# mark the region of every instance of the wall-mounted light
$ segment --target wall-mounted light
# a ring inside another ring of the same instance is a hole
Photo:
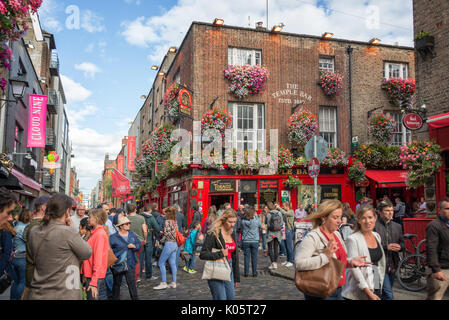
[[[176,53],[177,52],[177,48],[175,47],[170,47],[168,51],[170,52],[168,53]]]
[[[272,28],[272,32],[275,33],[280,33],[282,31],[283,27],[282,25],[276,25]]]
[[[378,45],[381,41],[381,40],[377,38],[374,38],[370,40],[369,43],[371,45]]]
[[[21,80],[17,79],[10,79],[10,82],[12,87],[12,91],[13,95],[16,100],[23,98],[24,95],[25,87],[28,87],[28,82],[26,81]]]
[[[166,74],[163,72],[159,72],[158,74],[159,76],[163,76]]]
[[[158,66],[154,65],[150,68],[153,70],[157,70],[160,68]]]
[[[140,98],[144,100],[148,97],[145,95],[141,95],[141,97]]]
[[[214,26],[223,26],[224,22],[224,20],[219,18],[215,18],[214,22],[213,23]]]
[[[334,35],[335,34],[328,32],[326,32],[321,36],[325,39],[331,39]]]

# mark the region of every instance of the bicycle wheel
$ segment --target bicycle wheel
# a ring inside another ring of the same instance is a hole
[[[404,257],[399,263],[396,275],[399,283],[404,289],[415,292],[423,290],[427,287],[426,262],[426,257],[420,254],[414,254]]]

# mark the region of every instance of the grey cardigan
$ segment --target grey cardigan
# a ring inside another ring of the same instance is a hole
[[[46,226],[38,226],[30,230],[29,239],[30,250],[33,257],[42,240],[42,244],[36,256],[34,273],[30,288],[29,297],[30,300],[81,300],[80,275],[80,261],[89,259],[92,253],[92,250],[89,244],[81,238],[79,234],[71,227],[66,225],[61,222],[52,221]],[[47,234],[49,228],[53,229]]]

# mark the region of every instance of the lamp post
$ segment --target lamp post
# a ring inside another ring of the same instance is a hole
[[[24,80],[16,79],[10,79],[9,81],[12,89],[12,93],[14,97],[15,100],[5,99],[0,99],[0,101],[4,101],[5,102],[0,108],[0,109],[9,102],[12,103],[17,103],[19,99],[22,99],[24,95],[25,89],[25,87],[28,87],[28,82]]]

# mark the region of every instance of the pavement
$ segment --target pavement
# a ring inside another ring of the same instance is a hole
[[[241,280],[240,284],[235,290],[235,300],[304,300],[304,295],[296,288],[294,280],[294,268],[286,268],[280,264],[287,259],[284,257],[280,257],[278,263],[278,269],[272,270],[267,269],[271,265],[269,257],[265,257],[262,250],[259,250],[258,263],[258,277],[252,278],[250,270],[250,277],[243,277],[244,262],[243,253],[239,253]],[[152,289],[160,283],[160,272],[158,267],[153,267],[153,275],[159,277],[157,280],[141,280],[137,285],[138,293],[140,300],[212,300],[209,288],[206,280],[201,279],[203,267],[205,262],[197,258],[196,261],[197,274],[189,274],[182,270],[185,264],[182,260],[180,260],[177,275],[177,289],[170,288],[162,290]],[[426,291],[412,292],[403,289],[396,280],[394,287],[395,300],[425,300],[426,296]],[[124,280],[121,292],[121,300],[130,300],[128,291]],[[0,295],[0,300],[9,300],[9,289],[2,295]],[[171,282],[172,278],[168,267],[167,270],[167,281]],[[449,300],[449,291],[445,296],[444,300]]]

